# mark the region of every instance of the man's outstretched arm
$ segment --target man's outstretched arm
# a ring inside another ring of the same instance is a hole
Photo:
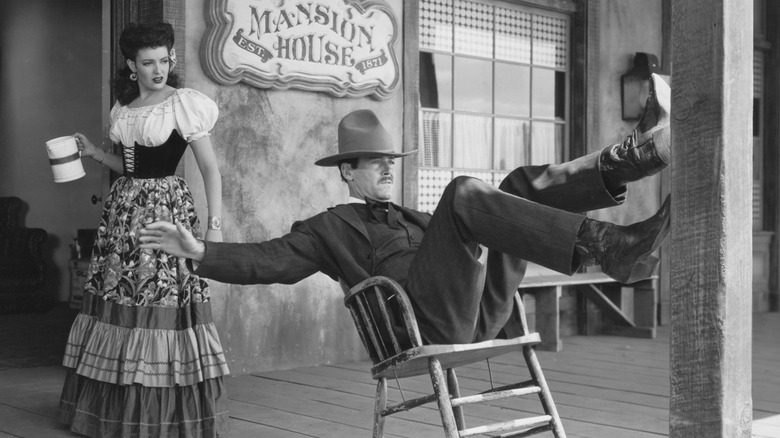
[[[295,231],[279,238],[257,243],[225,243],[199,240],[193,236],[191,232],[182,225],[159,221],[147,225],[140,233],[141,248],[161,250],[171,255],[191,260],[193,273],[202,277],[233,284],[266,284],[279,283],[290,284],[295,283],[322,269],[324,265],[319,255],[315,238],[306,226],[298,226]]]
[[[177,222],[175,225],[169,222],[162,221],[158,221],[146,225],[141,231],[141,235],[138,239],[142,242],[140,247],[147,249],[159,249],[164,251],[169,254],[199,262],[203,260],[205,253],[205,244],[200,240],[195,238],[193,234],[186,228]]]

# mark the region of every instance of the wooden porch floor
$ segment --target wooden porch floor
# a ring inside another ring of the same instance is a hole
[[[655,438],[668,436],[669,408],[669,327],[662,327],[656,340],[601,336],[576,336],[564,338],[564,350],[558,353],[538,352],[539,358],[569,437]],[[231,436],[240,438],[371,437],[371,423],[375,386],[369,375],[367,361],[253,374],[228,378],[231,418]],[[17,437],[33,438],[74,437],[54,422],[64,371],[61,366],[49,365],[36,367],[0,369],[0,438]],[[753,437],[780,437],[780,313],[754,314],[753,367]],[[433,405],[415,413],[401,413],[387,420],[385,432],[388,437],[442,437],[438,414]],[[518,355],[509,355],[491,363],[491,369],[496,385],[516,379],[522,357]],[[489,380],[487,367],[481,366],[460,370],[459,376],[464,394]],[[501,418],[501,409],[473,409],[466,411],[468,425],[474,425]],[[403,383],[406,397],[430,390],[430,383],[423,379]],[[530,398],[518,404],[501,404],[501,408],[540,413],[537,400]],[[399,399],[398,392],[390,390],[392,398]],[[0,345],[0,356],[9,351]]]

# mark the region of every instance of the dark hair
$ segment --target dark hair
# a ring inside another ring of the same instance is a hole
[[[119,47],[126,60],[135,60],[139,50],[149,48],[166,47],[170,53],[174,43],[174,32],[172,26],[167,23],[162,22],[154,24],[136,23],[129,23],[122,32],[119,41]],[[113,90],[115,96],[121,105],[126,105],[139,96],[139,90],[137,82],[130,79],[131,70],[125,61],[112,84]],[[173,87],[178,87],[178,77],[170,70],[166,83]]]
[[[347,159],[341,160],[337,163],[340,175],[342,181],[346,183],[347,182],[343,175],[342,171],[341,170],[341,165],[344,163],[349,163],[352,169],[356,169],[358,166],[359,158],[349,158],[351,159]]]

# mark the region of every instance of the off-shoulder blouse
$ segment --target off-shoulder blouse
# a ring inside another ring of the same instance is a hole
[[[193,89],[183,88],[177,90],[170,96],[160,103],[152,105],[136,108],[121,105],[117,102],[111,110],[111,127],[108,135],[112,141],[129,147],[137,143],[143,146],[157,146],[163,144],[170,136],[174,129],[189,143],[209,135],[209,131],[213,128],[218,117],[218,109],[216,103],[204,94]]]

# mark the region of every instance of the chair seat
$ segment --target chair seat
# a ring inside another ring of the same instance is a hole
[[[376,364],[371,368],[373,379],[386,378],[401,378],[429,374],[428,358],[436,356],[444,369],[457,368],[461,366],[517,351],[524,345],[535,345],[542,342],[538,333],[531,333],[524,336],[505,340],[501,339],[469,344],[426,345],[408,349],[394,356]]]

